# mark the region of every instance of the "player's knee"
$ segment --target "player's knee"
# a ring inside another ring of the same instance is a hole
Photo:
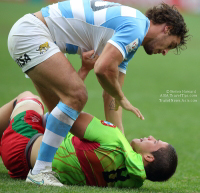
[[[83,108],[86,103],[88,99],[88,95],[85,85],[81,86],[76,90],[76,92],[74,94],[74,99],[75,97],[76,101],[80,107],[81,108]]]
[[[72,108],[77,110],[80,111],[82,110],[87,101],[88,97],[87,91],[85,85],[83,84],[79,84],[81,85],[77,85],[73,87],[75,88],[69,91],[68,89],[68,94],[63,95],[63,93],[60,98],[61,98],[61,101],[67,105],[71,106]]]
[[[35,98],[40,101],[41,101],[40,97],[36,95],[35,96],[32,92],[28,91],[24,91],[23,93],[19,94],[17,98],[18,100],[25,97],[30,97]]]
[[[25,91],[21,94],[28,96],[33,96],[34,94],[30,91]]]
[[[29,97],[34,97],[35,96],[32,92],[28,91],[26,91],[22,92],[22,93],[18,95],[18,98]]]

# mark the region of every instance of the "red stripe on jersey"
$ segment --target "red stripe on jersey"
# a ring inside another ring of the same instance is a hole
[[[94,178],[95,177],[98,184],[98,186],[104,187],[108,185],[107,184],[103,177],[103,174],[104,170],[100,162],[100,161],[94,151],[85,151],[85,154],[87,157],[88,162],[90,163],[90,167],[92,168],[94,174]]]
[[[102,172],[104,171],[99,159],[93,150],[98,148],[100,145],[100,144],[96,142],[92,142],[84,139],[80,140],[79,138],[74,136],[72,139],[72,143],[74,146],[78,160],[79,160],[81,168],[84,173],[86,177],[86,184],[92,186],[106,186],[106,182],[104,180]]]

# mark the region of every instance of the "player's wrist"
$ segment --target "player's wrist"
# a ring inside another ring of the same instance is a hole
[[[79,69],[82,70],[84,72],[88,72],[93,69],[88,67],[85,65],[81,65],[83,66]]]
[[[123,100],[125,96],[124,96],[123,92],[119,92],[114,98],[118,101],[119,101]]]
[[[82,67],[81,67],[78,72],[79,77],[84,81],[88,74],[90,70],[86,69],[88,68]]]

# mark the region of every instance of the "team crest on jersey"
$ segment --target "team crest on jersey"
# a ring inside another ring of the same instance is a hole
[[[117,127],[113,124],[109,122],[101,120],[101,123],[106,126],[109,126],[115,128]]]
[[[127,53],[131,52],[132,51],[136,51],[138,47],[138,38],[132,42],[128,45],[127,44],[126,49]]]
[[[40,117],[39,119],[38,117],[34,115],[35,116],[31,116],[32,122],[39,122],[40,121]]]
[[[44,42],[46,43],[41,44],[37,50],[35,51],[40,51],[40,54],[42,54],[47,51],[50,47],[48,42]]]

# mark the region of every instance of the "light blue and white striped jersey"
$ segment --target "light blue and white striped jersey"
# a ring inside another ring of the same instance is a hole
[[[119,71],[126,73],[127,66],[129,61],[134,55],[140,45],[141,45],[144,38],[148,31],[150,24],[149,19],[139,11],[133,8],[116,3],[109,2],[98,0],[71,0],[67,1],[59,2],[41,9],[42,14],[47,24],[53,39],[63,53],[76,54],[81,54],[86,51],[94,50],[99,56],[108,41],[119,50],[123,56],[123,61],[119,67]]]

